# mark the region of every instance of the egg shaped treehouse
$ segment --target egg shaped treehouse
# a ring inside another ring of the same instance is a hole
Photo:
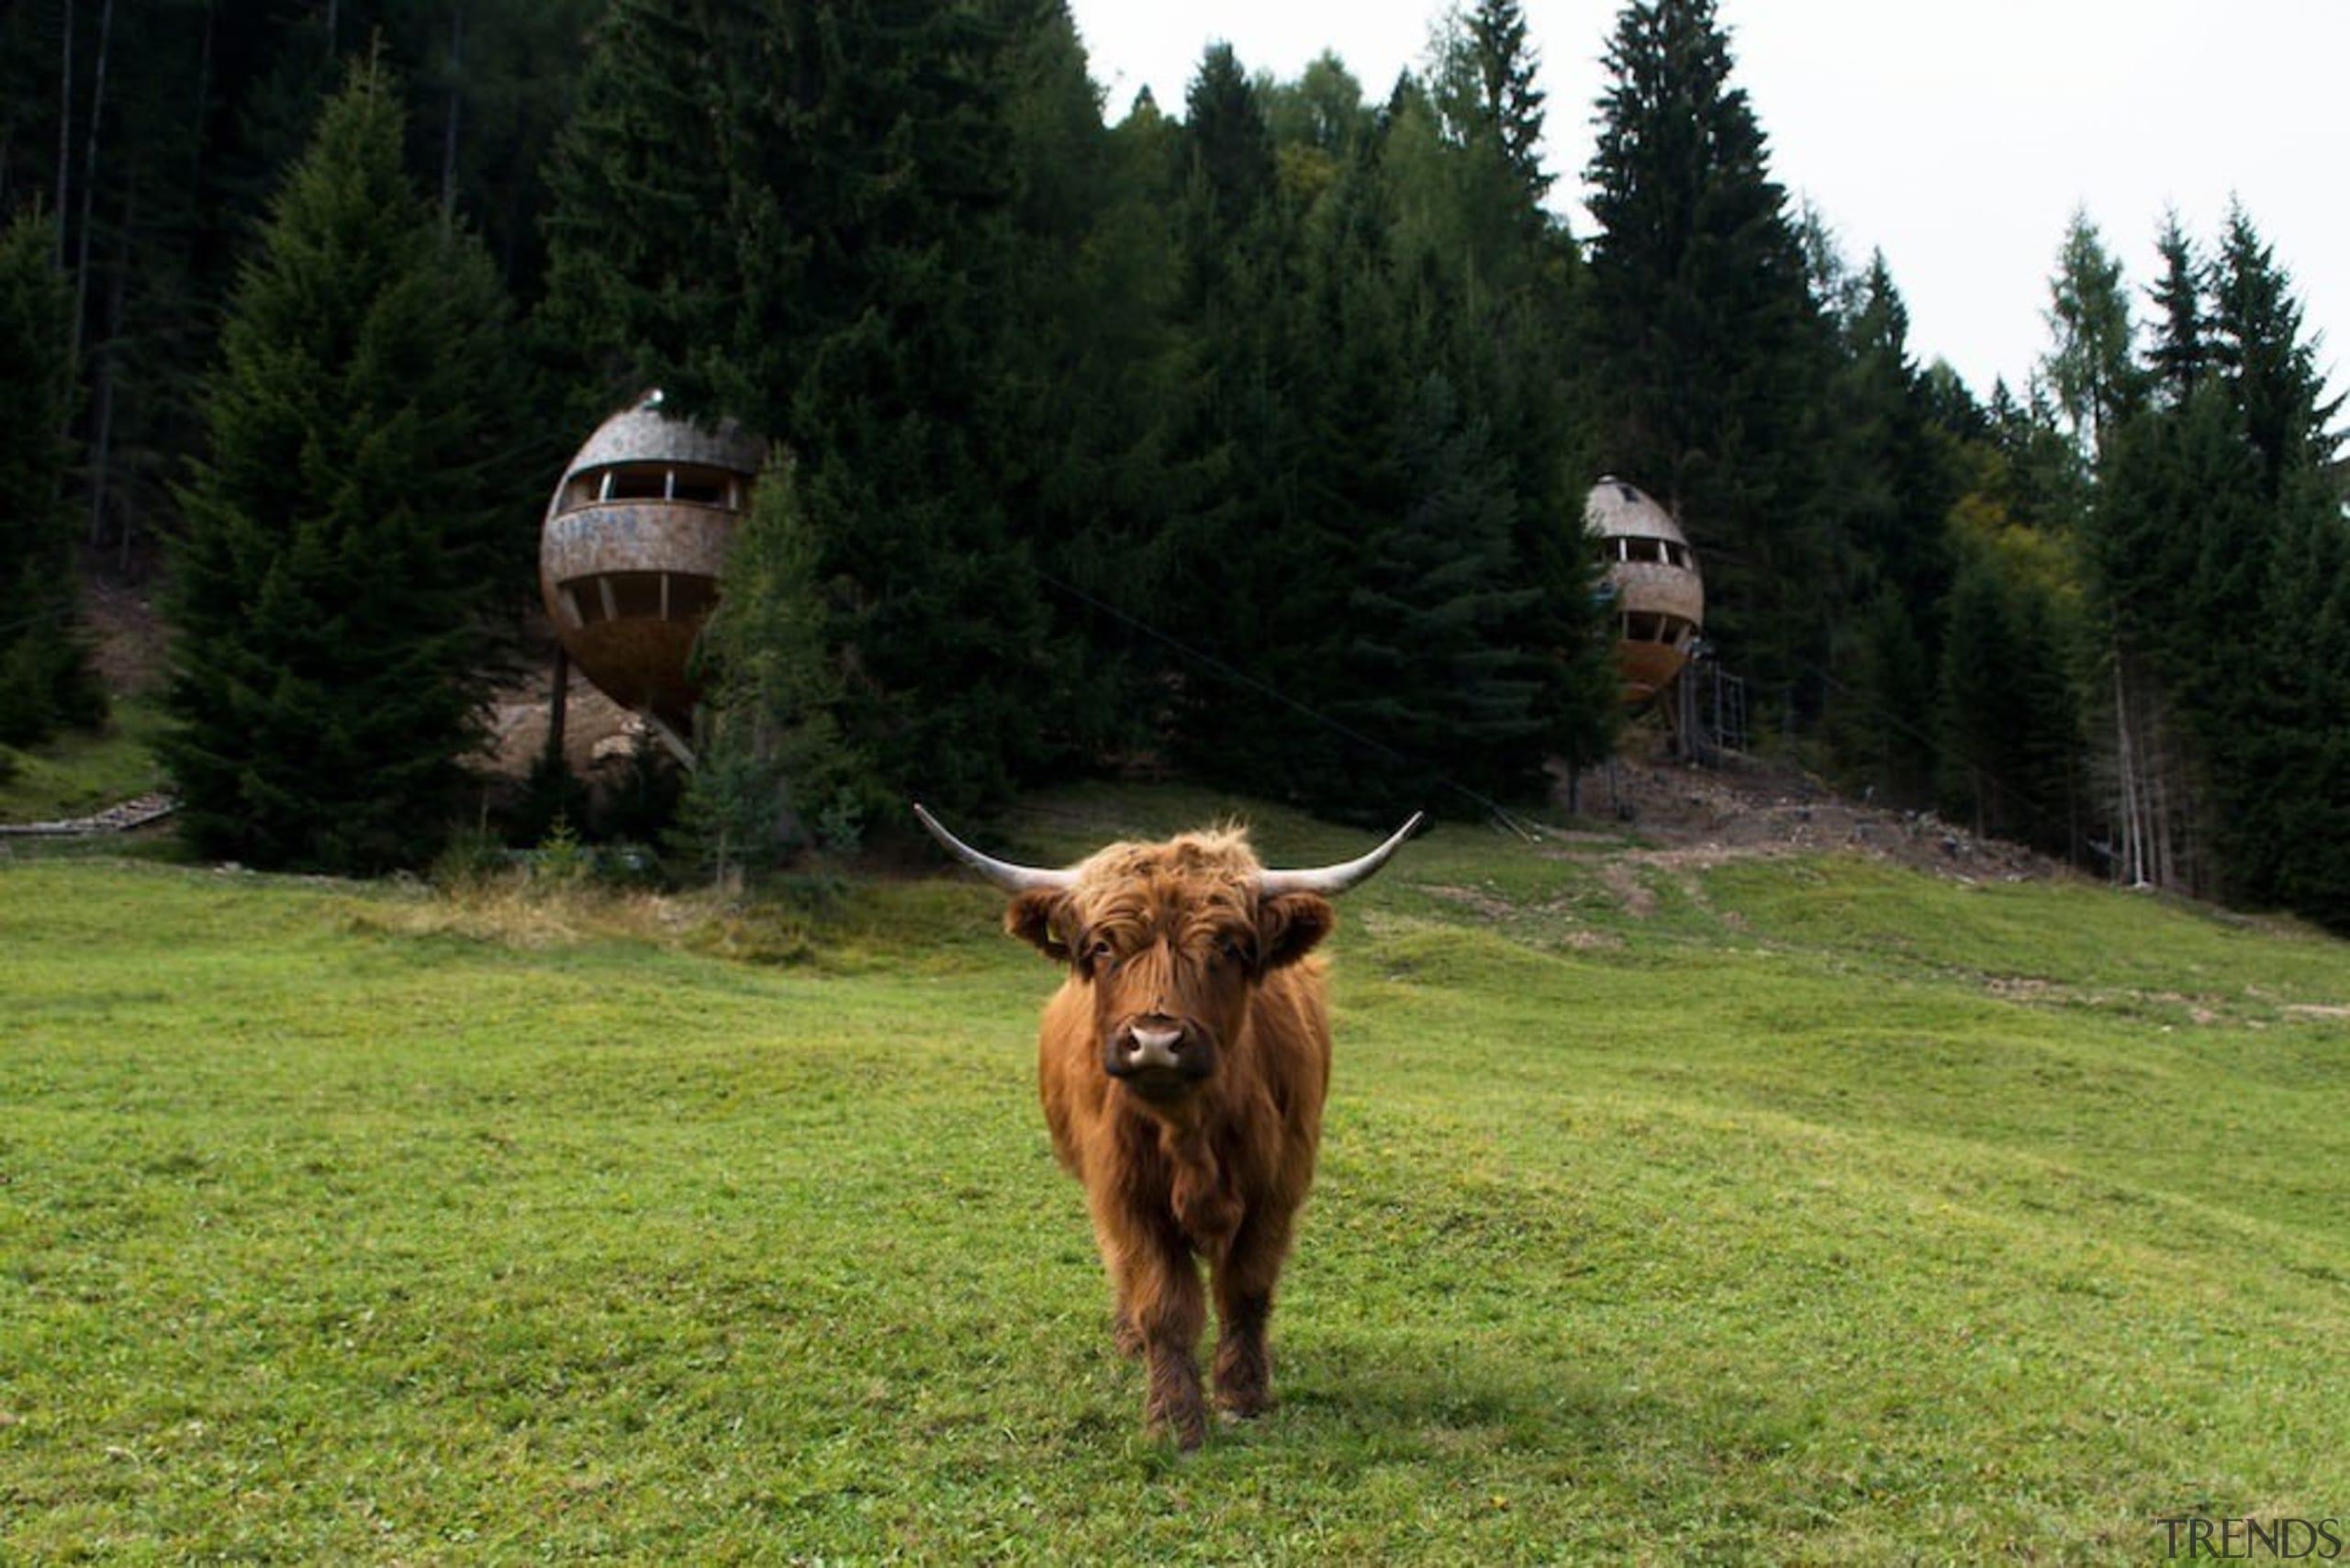
[[[690,729],[696,695],[688,669],[694,643],[716,601],[717,579],[765,455],[763,443],[727,420],[711,430],[662,413],[657,391],[603,422],[574,457],[551,499],[542,530],[540,566],[542,595],[565,654],[603,693],[654,722],[675,750]]]
[[[1697,560],[1679,525],[1664,508],[1633,485],[1609,476],[1594,486],[1586,499],[1585,526],[1600,551],[1609,607],[1614,616],[1621,699],[1628,708],[1643,708],[1673,685],[1693,655],[1704,625],[1704,585]]]

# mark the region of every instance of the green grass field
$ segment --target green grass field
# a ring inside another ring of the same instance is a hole
[[[1594,842],[1547,851],[1449,825],[1348,901],[1335,946],[1340,1061],[1320,1178],[1275,1321],[1277,1410],[1182,1459],[1140,1434],[1140,1372],[1114,1356],[1080,1191],[1053,1167],[1034,1101],[1031,1023],[1053,972],[994,930],[995,896],[957,880],[809,887],[766,912],[553,892],[362,888],[87,859],[0,864],[0,1561],[155,1562],[2149,1562],[2165,1560],[2164,1517],[2344,1518],[2350,1501],[2350,946],[2076,885],[1961,886],[1841,857],[1662,869]],[[1063,797],[1014,820],[1011,849],[1058,857],[1107,829],[1170,829],[1216,802],[1173,793]],[[1268,857],[1298,862],[1367,846],[1368,835],[1263,813]]]
[[[98,733],[69,731],[47,745],[25,750],[0,745],[0,823],[39,822],[87,814],[158,788],[162,778],[151,747],[165,722],[159,707],[148,700],[117,699],[109,722]]]

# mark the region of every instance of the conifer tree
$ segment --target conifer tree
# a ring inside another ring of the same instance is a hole
[[[1376,150],[1392,211],[1388,284],[1408,329],[1402,386],[1406,431],[1420,430],[1421,451],[1459,454],[1466,431],[1426,431],[1432,386],[1445,388],[1463,424],[1477,426],[1475,470],[1490,466],[1508,499],[1505,582],[1528,591],[1507,599],[1480,622],[1489,669],[1527,684],[1533,739],[1510,755],[1489,753],[1478,789],[1505,794],[1508,772],[1547,757],[1573,771],[1595,764],[1612,750],[1619,717],[1616,678],[1595,588],[1598,565],[1583,532],[1583,496],[1603,465],[1579,400],[1574,336],[1586,280],[1580,252],[1565,226],[1539,207],[1544,182],[1529,150],[1540,141],[1542,95],[1532,88],[1534,57],[1500,7],[1481,7],[1440,35],[1431,71],[1438,84],[1433,95],[1407,77],[1392,97]],[[1443,465],[1415,466],[1415,485],[1459,486],[1460,475],[1435,480]],[[1416,487],[1414,509],[1428,498]]]
[[[722,571],[718,605],[696,649],[704,704],[696,767],[688,787],[677,831],[697,861],[722,882],[774,868],[790,849],[829,836],[846,839],[860,826],[864,803],[853,792],[859,770],[841,742],[833,711],[841,681],[824,638],[825,622],[817,574],[817,541],[807,526],[789,458],[770,459]]]
[[[63,485],[71,451],[62,437],[73,399],[74,379],[69,344],[70,294],[54,263],[54,227],[46,216],[28,208],[0,230],[0,362],[7,365],[12,405],[0,420],[0,745],[24,745],[46,739],[62,727],[95,723],[106,711],[104,693],[90,670],[80,626],[72,518],[64,510]]]
[[[576,106],[550,159],[551,200],[543,222],[549,258],[548,297],[532,324],[543,358],[564,368],[579,401],[574,416],[590,422],[654,385],[691,413],[714,412],[741,310],[743,277],[729,218],[744,108],[731,92],[753,37],[747,17],[725,0],[676,6],[658,0],[616,0],[593,32]]]
[[[1328,777],[1327,745],[1309,753],[1296,744],[1301,714],[1327,696],[1327,637],[1296,634],[1299,628],[1332,629],[1341,623],[1346,585],[1326,565],[1337,525],[1314,489],[1330,470],[1305,471],[1321,454],[1320,377],[1340,366],[1312,364],[1315,345],[1331,341],[1333,314],[1364,300],[1347,265],[1322,269],[1319,300],[1308,307],[1303,204],[1280,192],[1268,118],[1254,86],[1227,45],[1208,50],[1187,91],[1187,118],[1175,140],[1174,237],[1177,284],[1171,302],[1170,478],[1177,496],[1160,549],[1160,597],[1149,617],[1181,644],[1169,646],[1170,738],[1179,758],[1210,778],[1292,798],[1313,783],[1298,768]],[[1354,345],[1356,367],[1390,352],[1384,333]],[[1382,405],[1360,410],[1366,425],[1385,421]],[[1337,231],[1359,241],[1361,226],[1340,225]]]
[[[1249,223],[1275,190],[1275,155],[1264,108],[1230,44],[1212,44],[1186,91],[1185,147],[1192,176],[1203,182],[1213,222],[1218,233],[1229,237]]]
[[[2051,285],[2051,304],[2044,314],[2054,342],[2042,362],[2041,371],[2071,429],[2084,463],[2093,464],[2102,453],[2105,440],[2137,406],[2143,391],[2142,377],[2132,359],[2134,329],[2120,262],[2108,253],[2097,227],[2083,209],[2076,209],[2070,222]]]
[[[2282,494],[2300,467],[2330,460],[2340,440],[2327,429],[2342,406],[2341,398],[2326,398],[2313,343],[2302,333],[2302,308],[2293,293],[2291,281],[2242,206],[2232,206],[2212,274],[2210,320],[2212,368],[2227,387],[2244,434],[2259,458],[2262,491],[2272,498]]]
[[[503,274],[518,294],[536,293],[541,257],[534,241],[544,139],[568,96],[585,20],[604,0],[340,0],[263,6],[179,0],[150,5],[42,0],[0,7],[0,213],[36,191],[62,224],[62,262],[74,290],[80,413],[71,431],[78,454],[67,490],[95,566],[141,577],[177,521],[171,487],[202,437],[196,401],[240,258],[272,190],[300,151],[351,55],[379,38],[383,57],[410,86],[413,166],[430,172],[441,208],[479,227]]]
[[[1876,787],[1895,799],[1922,802],[1935,768],[1930,674],[1939,657],[1944,599],[1952,583],[1947,520],[1960,495],[1953,438],[1937,428],[1925,381],[1908,354],[1907,309],[1880,252],[1843,292],[1850,314],[1841,324],[1841,364],[1832,385],[1836,412],[1823,434],[1836,458],[1839,535],[1845,546],[1832,587],[1844,609],[1831,635],[1837,686],[1828,708],[1826,730],[1838,761],[1852,778]]]
[[[2147,353],[2149,374],[2164,405],[2176,408],[2190,397],[2209,366],[2208,324],[2203,306],[2204,269],[2175,211],[2166,217],[2155,247],[2164,263],[2164,274],[2148,291],[2155,309],[2154,336]]]
[[[982,420],[998,434],[996,490],[1014,536],[1031,548],[1058,647],[1084,647],[1087,655],[1054,660],[1048,701],[1078,758],[1120,756],[1159,742],[1155,661],[1134,628],[1155,602],[1149,563],[1172,506],[1166,446],[1172,364],[1166,321],[1173,284],[1172,230],[1166,211],[1171,161],[1168,128],[1147,102],[1116,134],[1105,128],[1080,43],[1063,6],[1039,6],[1034,27],[1014,31],[1008,48],[1010,151],[1014,194],[996,311],[1018,329],[1002,332],[995,369],[981,380]]]
[[[2220,890],[2237,901],[2292,907],[2324,919],[2340,920],[2350,870],[2317,834],[2340,822],[2336,798],[2323,793],[2340,787],[2343,670],[2350,657],[2342,622],[2343,511],[2327,471],[2339,438],[2327,429],[2341,402],[2327,396],[2288,277],[2242,207],[2231,209],[2210,282],[2211,386],[2189,405],[2225,402],[2226,418],[2209,412],[2198,425],[2213,477],[2197,487],[2195,504],[2177,525],[2194,550],[2185,622],[2173,658],[2172,687],[2193,728]]]
[[[2207,383],[2177,409],[2141,411],[2109,434],[2094,504],[2082,525],[2084,566],[2092,600],[2107,636],[2114,743],[2125,842],[2141,845],[2128,879],[2203,893],[2217,892],[2207,854],[2211,778],[2200,762],[2212,712],[2201,701],[2214,693],[2210,682],[2238,678],[2212,662],[2234,641],[2259,554],[2236,561],[2206,554],[2208,541],[2266,526],[2254,489],[2251,454],[2239,438],[2222,389]]]
[[[2215,263],[2199,270],[2175,222],[2165,230],[2164,327],[2151,358],[2164,398],[2123,423],[2110,442],[2084,535],[2087,578],[2109,634],[2120,811],[2134,875],[2167,886],[2264,903],[2283,897],[2282,824],[2302,812],[2301,779],[2323,777],[2323,739],[2298,727],[2326,721],[2290,696],[2321,686],[2305,663],[2340,655],[2275,633],[2278,619],[2314,629],[2330,625],[2325,603],[2278,566],[2297,554],[2328,560],[2340,512],[2323,472],[2334,443],[2325,428],[2337,404],[2326,398],[2287,278],[2246,216],[2234,209]]]
[[[1393,755],[1374,767],[1353,767],[1349,786],[1324,792],[1361,807],[1406,805],[1458,811],[1463,802],[1448,795],[1449,785],[1511,801],[1538,793],[1546,740],[1541,681],[1551,673],[1549,663],[1514,640],[1544,588],[1518,566],[1514,536],[1518,503],[1512,471],[1487,420],[1465,408],[1441,372],[1430,372],[1411,388],[1393,426],[1401,510],[1366,535],[1347,610],[1348,639],[1339,663],[1345,685],[1331,710],[1353,730],[1379,739]]]
[[[2350,934],[2350,727],[2343,722],[2350,708],[2350,532],[2338,502],[2312,471],[2305,469],[2288,495],[2285,523],[2268,573],[2255,654],[2257,662],[2231,758],[2242,785],[2237,813],[2226,819],[2222,846],[2241,895],[2288,909]]]
[[[625,374],[663,384],[688,415],[733,417],[795,454],[798,502],[815,545],[828,644],[843,655],[834,716],[875,790],[920,790],[943,806],[981,807],[1101,727],[1101,699],[1066,702],[1083,663],[1058,655],[1030,541],[1013,524],[1015,503],[1054,548],[1063,537],[1046,520],[1080,510],[1064,496],[1043,503],[1052,460],[1037,438],[1070,439],[1020,398],[1064,367],[1048,354],[1072,341],[1050,317],[1083,307],[1057,283],[1080,249],[1071,229],[1090,193],[1084,171],[1049,166],[1050,154],[1100,133],[1065,14],[1031,0],[944,7],[911,0],[850,6],[713,0],[667,8],[622,0],[601,39],[581,118],[566,140],[549,323],[554,338],[588,344]],[[1053,384],[1042,402],[1066,409],[1085,393]]]
[[[384,71],[364,59],[322,114],[309,149],[288,174],[236,290],[204,403],[210,441],[181,498],[186,517],[167,606],[177,634],[168,704],[176,724],[163,750],[182,793],[184,829],[200,852],[260,864],[362,873],[422,861],[446,828],[495,667],[496,616],[526,582],[531,506],[498,465],[513,410],[504,297],[479,244],[444,220],[401,168],[403,111]]]
[[[2049,572],[2044,543],[2017,530],[1999,536],[1963,536],[1961,563],[1943,607],[1947,621],[1940,679],[1942,800],[1945,808],[1984,833],[2063,853],[2072,849],[2077,790],[2076,698],[2070,673],[2076,660],[2075,617]]]
[[[1030,545],[1005,510],[1016,440],[993,400],[996,376],[1016,360],[1006,341],[1022,326],[999,308],[1017,256],[1020,188],[1013,121],[1024,50],[1041,15],[1035,6],[951,7],[894,0],[860,6],[783,6],[763,19],[758,46],[777,85],[754,100],[733,198],[747,308],[736,316],[729,356],[740,392],[722,395],[727,408],[781,440],[799,460],[800,493],[827,590],[828,641],[845,654],[845,680],[836,712],[844,738],[893,795],[919,788],[945,806],[985,807],[1061,756],[1069,739],[1053,706],[1060,666]]]
[[[1480,0],[1451,14],[1436,64],[1435,102],[1457,143],[1479,155],[1472,166],[1494,171],[1507,184],[1512,198],[1505,206],[1520,225],[1539,226],[1543,220],[1542,205],[1554,180],[1541,163],[1545,95],[1536,84],[1540,62],[1530,43],[1522,8],[1515,0]]]
[[[1745,92],[1732,82],[1732,56],[1711,0],[1636,0],[1623,8],[1609,45],[1595,151],[1585,174],[1598,231],[1593,242],[1583,345],[1586,386],[1601,434],[1600,465],[1647,487],[1676,513],[1707,565],[1709,636],[1756,684],[1764,702],[1792,722],[1818,700],[1810,689],[1824,660],[1835,543],[1822,500],[1831,494],[1817,419],[1828,404],[1832,344],[1809,292],[1804,251],[1780,185],[1770,176],[1767,142]]]

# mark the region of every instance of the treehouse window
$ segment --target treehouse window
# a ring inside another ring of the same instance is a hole
[[[599,579],[595,577],[581,577],[561,585],[558,591],[561,601],[575,626],[591,625],[610,619],[610,610]]]
[[[665,499],[669,476],[665,468],[616,468],[606,473],[603,492],[604,498],[610,500]]]
[[[666,574],[656,572],[618,572],[606,575],[601,580],[610,589],[616,617],[659,618],[663,613],[663,580]]]
[[[1695,623],[1684,617],[1663,612],[1635,611],[1624,614],[1621,619],[1621,635],[1624,640],[1660,644],[1677,648],[1684,646],[1695,634]]]
[[[731,476],[722,471],[703,468],[682,467],[672,471],[670,495],[676,500],[713,507],[733,505]]]
[[[715,603],[716,596],[715,584],[712,579],[696,575],[673,575],[668,579],[667,618],[673,621],[686,621],[698,619],[707,614]]]

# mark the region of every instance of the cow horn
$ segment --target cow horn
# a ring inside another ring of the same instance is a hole
[[[1352,861],[1309,869],[1267,870],[1259,874],[1258,889],[1260,899],[1289,893],[1308,892],[1330,896],[1345,892],[1375,874],[1401,845],[1409,838],[1424,821],[1425,813],[1416,812],[1394,834],[1372,851]]]
[[[947,851],[998,887],[1013,893],[1041,889],[1065,890],[1075,886],[1076,872],[1025,867],[997,859],[967,845],[954,835],[920,803],[913,803],[912,810],[931,835]]]

